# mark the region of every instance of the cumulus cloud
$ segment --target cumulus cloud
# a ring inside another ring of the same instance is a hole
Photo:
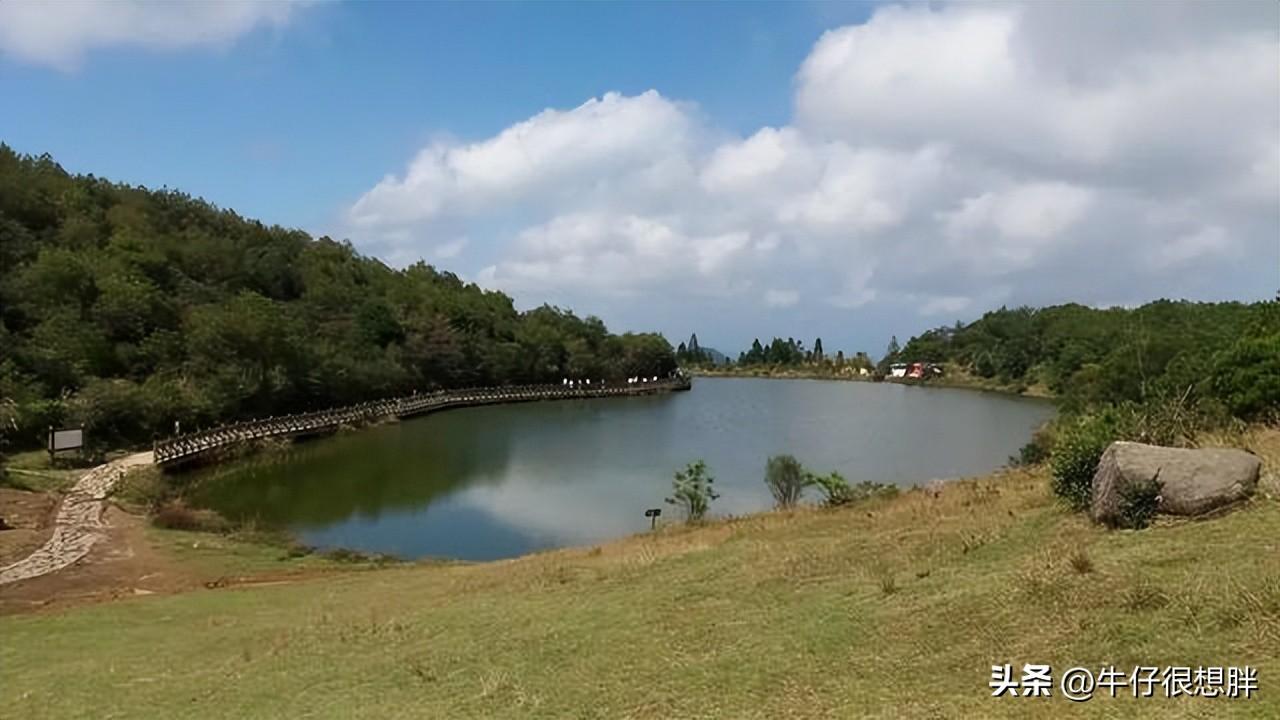
[[[799,301],[799,293],[794,290],[768,289],[764,296],[764,301],[767,306],[772,307],[790,307],[796,305]]]
[[[439,258],[448,259],[457,257],[466,247],[469,243],[469,238],[465,237],[459,237],[435,246],[432,251],[432,255]]]
[[[1000,4],[882,6],[864,23],[826,32],[797,70],[793,121],[737,137],[717,129],[692,106],[651,91],[632,97],[611,93],[570,109],[548,109],[489,138],[468,142],[441,140],[423,149],[400,174],[386,177],[348,208],[351,233],[368,247],[404,253],[465,232],[492,251],[477,275],[482,282],[537,300],[553,295],[609,315],[611,297],[645,298],[651,324],[730,323],[716,297],[741,307],[799,307],[814,317],[845,318],[849,310],[912,315],[924,323],[1005,303],[1136,302],[1163,296],[1210,298],[1265,297],[1275,290],[1280,254],[1280,8],[1270,3]]]
[[[493,138],[464,145],[441,140],[421,150],[401,176],[387,176],[355,203],[349,214],[354,226],[373,229],[396,228],[446,217],[471,216],[498,208],[511,209],[532,204],[542,207],[580,206],[591,202],[626,207],[660,198],[692,178],[691,154],[694,150],[695,123],[688,109],[651,91],[632,98],[611,93],[567,111],[548,109],[503,131]]]
[[[98,48],[126,46],[163,50],[223,46],[258,28],[284,26],[303,3],[284,0],[229,0],[222,2],[162,2],[139,0],[37,2],[25,0],[0,1],[0,53],[27,62],[68,70],[77,66],[86,52]]]

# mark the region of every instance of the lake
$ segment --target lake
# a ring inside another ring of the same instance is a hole
[[[194,499],[229,516],[290,528],[306,544],[394,554],[403,558],[442,557],[475,560],[503,558],[554,547],[590,544],[647,529],[646,508],[662,507],[666,519],[676,512],[664,503],[674,472],[696,458],[706,461],[721,497],[712,504],[712,514],[741,514],[769,508],[772,500],[762,480],[767,457],[788,452],[817,473],[839,470],[850,482],[869,480],[903,485],[986,473],[1004,464],[1054,412],[1048,402],[991,393],[879,383],[801,380],[698,378],[691,392],[646,397],[561,401],[459,409],[294,445],[286,450],[195,471]]]

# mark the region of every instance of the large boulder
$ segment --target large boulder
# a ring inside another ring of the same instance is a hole
[[[1186,449],[1155,446],[1130,442],[1115,442],[1110,445],[1103,454],[1092,482],[1092,500],[1091,515],[1096,521],[1114,524],[1118,519],[1121,491],[1127,486],[1156,480],[1161,486],[1158,513],[1189,516],[1199,515],[1248,499],[1256,489],[1262,463],[1257,456],[1242,450],[1219,448]]]

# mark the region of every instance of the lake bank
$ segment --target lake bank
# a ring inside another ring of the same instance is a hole
[[[821,380],[876,383],[885,382],[912,387],[930,387],[977,390],[1037,399],[1051,400],[1055,397],[1048,389],[1040,385],[1021,387],[1001,383],[962,372],[948,365],[944,375],[926,380],[919,380],[907,378],[880,378],[849,373],[786,367],[716,368],[688,368],[689,374],[695,377],[729,378],[789,379]]]
[[[1280,633],[1280,556],[1266,539],[1280,519],[1280,504],[1261,495],[1236,512],[1209,522],[1162,522],[1142,532],[1108,532],[1057,505],[1043,469],[1020,469],[836,510],[810,508],[758,514],[489,563],[436,566],[414,564],[161,596],[142,596],[59,612],[1,618],[0,703],[23,718],[182,713],[192,697],[230,717],[302,716],[387,717],[411,708],[422,715],[456,717],[850,717],[878,711],[898,717],[1057,717],[1069,709],[1083,716],[1197,717],[1234,710],[1262,718],[1280,714],[1280,696],[1261,692],[1250,700],[1101,697],[1073,706],[1060,696],[1018,703],[993,700],[987,685],[991,664],[1037,662],[1060,668],[1097,664],[1251,665],[1265,686],[1280,670],[1273,648]],[[1271,479],[1280,467],[1280,432],[1268,429],[1255,444]]]

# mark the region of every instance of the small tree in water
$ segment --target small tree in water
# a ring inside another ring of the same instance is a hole
[[[672,496],[665,499],[666,503],[677,506],[683,509],[689,522],[701,521],[708,511],[710,503],[720,496],[712,488],[714,479],[707,471],[704,461],[698,460],[688,464],[686,468],[675,473],[672,485],[673,489]]]
[[[774,498],[776,506],[780,508],[788,508],[793,506],[800,500],[804,487],[809,483],[811,476],[793,455],[779,455],[769,458],[766,467],[765,482]]]

